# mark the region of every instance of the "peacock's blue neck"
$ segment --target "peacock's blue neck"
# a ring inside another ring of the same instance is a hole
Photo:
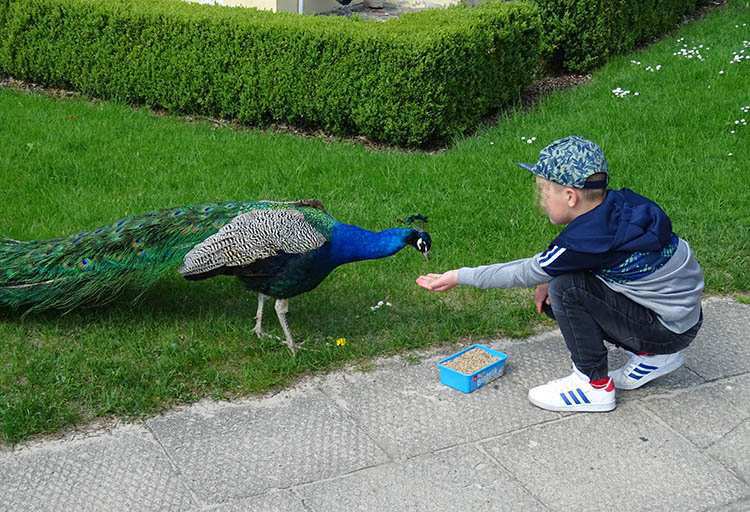
[[[403,248],[407,243],[407,239],[413,230],[408,228],[393,228],[378,232],[369,231],[352,225],[338,224],[333,229],[330,255],[332,262],[336,265],[362,260],[383,258],[394,254]]]

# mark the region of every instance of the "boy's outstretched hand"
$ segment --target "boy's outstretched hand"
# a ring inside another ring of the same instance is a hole
[[[458,286],[458,270],[452,270],[441,274],[429,274],[421,276],[415,282],[420,286],[430,291],[446,291]]]

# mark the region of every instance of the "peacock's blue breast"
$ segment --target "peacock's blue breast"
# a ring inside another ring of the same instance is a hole
[[[337,265],[333,261],[330,254],[330,244],[326,243],[322,247],[304,254],[280,254],[256,263],[251,268],[245,269],[244,273],[239,275],[240,279],[251,289],[276,298],[289,298],[310,291],[319,285]]]

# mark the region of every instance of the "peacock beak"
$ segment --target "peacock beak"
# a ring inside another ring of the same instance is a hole
[[[429,250],[427,251],[423,253],[422,253],[426,261],[430,260],[429,259],[430,250],[429,252]]]

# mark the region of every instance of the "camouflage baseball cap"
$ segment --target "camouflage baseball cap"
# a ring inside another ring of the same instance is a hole
[[[606,188],[608,179],[586,183],[587,178],[598,173],[604,173],[608,175],[608,165],[602,150],[597,144],[578,136],[569,136],[553,142],[541,150],[537,164],[518,163],[520,166],[545,179],[564,186],[582,189]]]

